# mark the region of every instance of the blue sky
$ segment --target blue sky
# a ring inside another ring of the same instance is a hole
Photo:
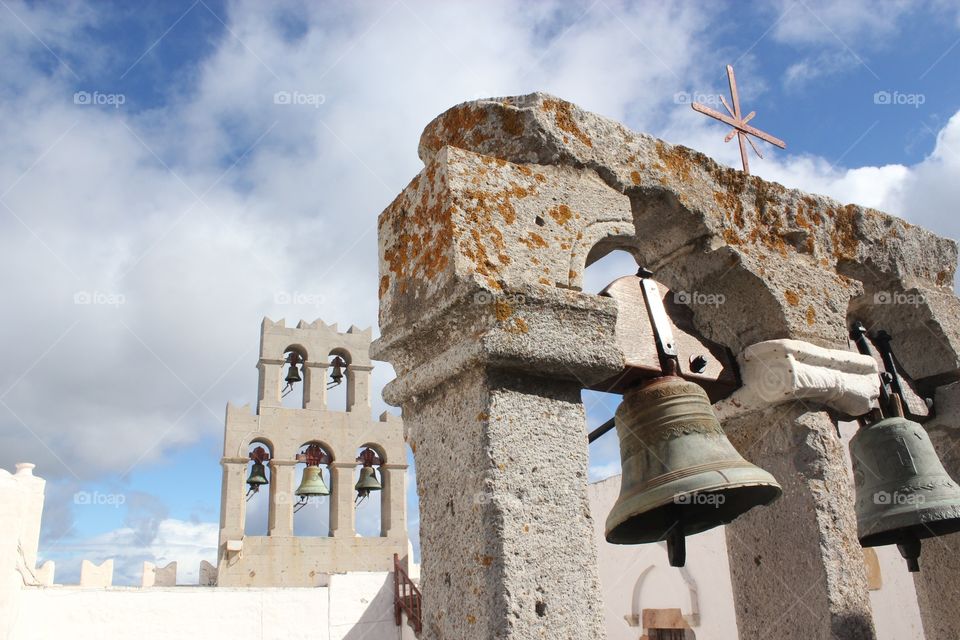
[[[960,236],[956,215],[960,141],[960,7],[956,2],[770,1],[753,3],[571,2],[506,3],[396,2],[338,3],[281,2],[41,3],[1,0],[0,7],[0,238],[7,315],[0,350],[0,467],[31,460],[49,483],[40,556],[58,560],[58,581],[75,581],[81,558],[118,557],[118,582],[136,580],[142,560],[181,560],[181,579],[190,580],[201,557],[212,561],[219,508],[220,446],[225,403],[255,401],[257,337],[262,316],[376,326],[376,216],[422,167],[415,150],[422,127],[436,115],[463,100],[544,90],[672,142],[693,146],[732,166],[739,163],[734,143],[724,145],[725,127],[691,111],[688,98],[710,101],[727,92],[724,65],[735,64],[743,108],[758,111],[753,124],[787,141],[785,152],[764,146],[766,160],[750,159],[753,172],[783,184],[882,209],[952,237]],[[595,444],[590,455],[594,479],[618,471],[616,439],[612,434]],[[592,291],[632,268],[613,255],[587,272]],[[615,396],[586,395],[590,426],[606,420],[617,406]],[[303,104],[276,104],[277,91],[306,96]],[[374,371],[377,392],[393,373],[384,363]],[[416,497],[411,477],[411,535],[416,542]],[[388,408],[378,400],[373,415]]]

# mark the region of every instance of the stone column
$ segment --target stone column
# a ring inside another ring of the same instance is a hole
[[[244,532],[245,510],[246,476],[249,459],[244,457],[225,457],[220,460],[223,468],[221,499],[221,516],[220,520],[221,532],[221,545],[226,539],[241,538]]]
[[[740,640],[803,640],[816,639],[870,640],[876,637],[870,607],[863,556],[857,537],[853,490],[843,456],[843,445],[829,416],[804,402],[795,402],[726,421],[723,428],[739,451],[753,463],[772,473],[783,487],[783,496],[770,506],[752,510],[725,528]]]
[[[348,369],[346,397],[346,411],[352,411],[357,407],[361,407],[369,409],[371,405],[370,390],[370,378],[373,367],[368,365],[367,366],[350,364]]]
[[[257,412],[258,414],[260,407],[277,407],[281,406],[281,390],[282,368],[285,360],[273,359],[261,359],[258,364],[259,374],[259,382]]]
[[[353,538],[355,534],[354,484],[354,472],[357,465],[353,462],[334,462],[329,465],[331,481],[330,493],[330,536],[340,538]]]
[[[922,541],[921,571],[913,575],[926,640],[954,640],[960,637],[960,585],[957,578],[960,573],[960,533]],[[946,470],[954,480],[960,480],[960,381],[938,388],[934,397],[935,416],[925,427]]]
[[[274,458],[268,461],[271,469],[270,484],[270,506],[268,522],[268,533],[272,536],[293,536],[293,497],[296,461],[286,460],[279,460]]]
[[[407,466],[403,464],[382,464],[380,470],[382,487],[381,504],[381,536],[405,538],[407,534],[406,527],[405,499],[406,487],[406,472]]]
[[[327,363],[310,361],[303,364],[303,393],[304,403],[303,408],[308,409],[322,410],[326,408]]]

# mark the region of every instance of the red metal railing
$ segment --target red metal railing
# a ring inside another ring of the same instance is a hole
[[[405,612],[415,631],[420,634],[422,627],[422,596],[420,591],[401,566],[398,554],[394,554],[395,614],[395,622],[399,627],[402,623],[402,613]]]

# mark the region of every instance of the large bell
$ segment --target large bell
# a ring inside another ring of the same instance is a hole
[[[727,439],[712,409],[707,395],[699,385],[674,376],[663,376],[627,392],[616,414],[616,426],[620,442],[622,466],[621,494],[606,520],[606,541],[617,544],[638,544],[666,540],[672,566],[684,566],[684,537],[730,522],[753,507],[770,503],[781,495],[782,490],[772,475],[746,461]]]
[[[256,491],[260,486],[269,484],[265,471],[265,465],[261,462],[254,462],[250,473],[245,483],[252,489]]]
[[[378,491],[382,489],[382,487],[376,476],[375,471],[373,467],[363,466],[361,470],[359,479],[354,488],[365,495],[371,491]]]
[[[917,423],[902,417],[894,416],[860,428],[851,440],[850,445],[856,492],[855,509],[861,546],[868,547],[897,544],[911,571],[919,571],[920,540],[960,531],[960,488],[945,471],[925,430]]]
[[[295,495],[308,497],[315,496],[328,496],[330,492],[323,480],[322,473],[322,469],[318,466],[306,466],[303,473],[302,480],[299,486],[295,491]]]

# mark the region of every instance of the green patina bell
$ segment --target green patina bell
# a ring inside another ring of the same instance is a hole
[[[376,476],[374,468],[366,466],[361,468],[360,476],[355,486],[356,490],[365,494],[371,491],[378,491],[382,489],[382,487]]]
[[[246,481],[247,485],[252,489],[258,489],[260,486],[269,484],[266,476],[265,465],[261,462],[254,462],[250,473]]]
[[[322,473],[322,469],[318,466],[305,466],[301,482],[299,486],[295,491],[295,495],[308,497],[315,496],[327,496],[330,492],[323,480]]]
[[[868,547],[897,544],[911,571],[919,571],[920,540],[960,531],[960,487],[945,471],[925,430],[917,423],[902,417],[894,416],[860,428],[851,440],[849,446],[853,465],[856,494],[855,509],[861,546]]]
[[[706,393],[699,385],[674,376],[664,376],[627,392],[616,414],[616,427],[619,438],[622,464],[622,481],[620,495],[606,521],[606,541],[617,544],[639,544],[666,540],[672,566],[684,566],[684,536],[691,535],[728,523],[755,506],[769,504],[783,492],[773,476],[745,460],[726,437],[713,411]]]

